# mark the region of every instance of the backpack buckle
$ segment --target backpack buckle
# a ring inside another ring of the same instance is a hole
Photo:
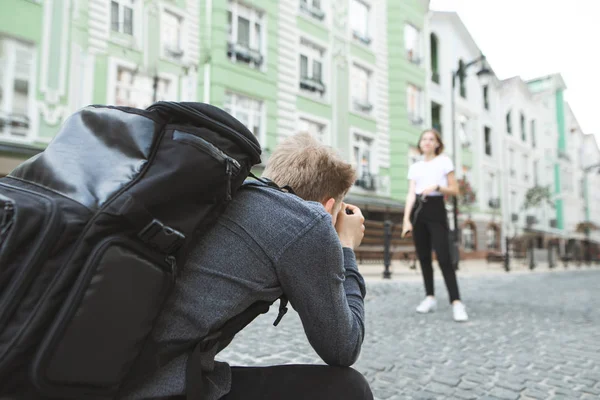
[[[171,254],[179,249],[185,240],[185,235],[178,231],[168,226],[164,225],[161,221],[155,219],[138,233],[138,237],[143,241],[167,254]]]

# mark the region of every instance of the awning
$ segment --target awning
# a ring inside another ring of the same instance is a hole
[[[368,196],[354,193],[349,193],[343,201],[357,206],[365,211],[385,212],[400,213],[404,213],[404,203],[387,197]]]
[[[24,161],[44,150],[42,148],[29,145],[1,142],[0,142],[0,177],[8,174],[15,168]]]

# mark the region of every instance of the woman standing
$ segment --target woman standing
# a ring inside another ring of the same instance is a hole
[[[464,305],[461,301],[455,271],[451,264],[448,220],[443,195],[458,195],[458,185],[455,178],[453,162],[443,153],[444,147],[440,134],[435,130],[431,129],[423,132],[418,143],[419,150],[424,159],[410,166],[408,174],[409,184],[409,189],[406,201],[406,210],[411,210],[410,214],[405,212],[402,235],[412,232],[413,239],[421,267],[426,293],[426,297],[415,310],[420,313],[427,313],[433,311],[437,305],[434,295],[434,286],[432,262],[432,248],[435,252],[445,281],[453,311],[454,320],[460,322],[469,320]]]

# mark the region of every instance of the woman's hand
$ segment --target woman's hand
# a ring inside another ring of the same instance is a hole
[[[401,237],[404,238],[405,238],[408,233],[411,232],[412,232],[413,227],[410,221],[404,221],[402,227],[402,232]]]
[[[439,190],[437,190],[439,186],[437,185],[433,185],[424,189],[422,193],[421,192],[422,197],[426,197],[432,193],[437,191]]]

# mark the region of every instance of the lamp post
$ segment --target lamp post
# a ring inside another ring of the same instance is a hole
[[[451,114],[451,127],[452,139],[453,163],[456,170],[457,166],[457,158],[456,129],[455,124],[456,120],[455,109],[455,96],[456,82],[457,78],[465,78],[467,69],[472,66],[481,63],[481,69],[476,73],[479,78],[486,78],[492,74],[492,72],[487,66],[485,61],[486,59],[482,53],[477,59],[465,64],[460,61],[457,70],[452,72]],[[459,258],[459,242],[458,213],[458,196],[453,196],[453,215],[454,229],[452,235],[454,245],[450,252],[454,255],[453,260],[453,266],[455,270],[458,270]]]

